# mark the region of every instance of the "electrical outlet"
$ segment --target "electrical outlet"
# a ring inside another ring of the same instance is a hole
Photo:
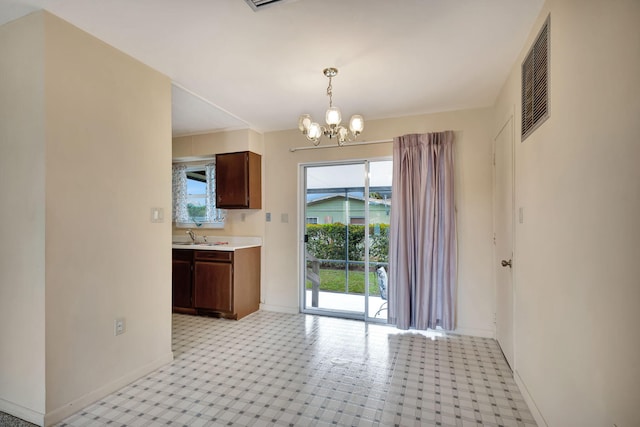
[[[114,334],[115,336],[123,334],[126,332],[126,326],[125,319],[123,318],[116,318],[114,322]]]

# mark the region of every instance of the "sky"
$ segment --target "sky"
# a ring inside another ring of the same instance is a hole
[[[349,164],[345,165],[311,166],[306,167],[307,175],[307,189],[332,188],[357,187],[364,187],[365,183],[365,169],[364,164]],[[370,162],[370,187],[379,186],[391,186],[392,180],[392,160],[386,161],[374,161]]]

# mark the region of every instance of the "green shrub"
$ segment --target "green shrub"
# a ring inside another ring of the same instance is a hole
[[[326,260],[335,260],[364,261],[364,225],[347,225],[339,223],[331,224],[308,224],[306,229],[308,237],[307,252],[319,259]],[[389,239],[389,224],[371,224],[369,228],[370,242],[370,262],[388,262]],[[333,263],[323,262],[322,267],[344,268],[344,263]],[[345,252],[348,245],[348,258]]]
[[[206,206],[197,206],[190,203],[188,204],[187,205],[187,211],[190,218],[202,218],[206,217]]]

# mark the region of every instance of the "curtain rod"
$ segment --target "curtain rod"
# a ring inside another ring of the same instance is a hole
[[[364,145],[393,142],[393,139],[384,139],[382,140],[366,141],[350,143],[346,143],[342,146],[336,145],[338,144],[332,145],[324,145],[312,146],[294,147],[289,149],[290,152],[319,149],[344,147]]]

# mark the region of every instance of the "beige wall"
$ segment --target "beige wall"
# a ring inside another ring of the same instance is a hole
[[[210,133],[193,135],[179,136],[173,138],[173,158],[178,160],[210,156],[219,153],[245,151],[245,150],[252,151],[258,154],[263,154],[263,138],[261,133],[248,129],[234,131]]]
[[[45,412],[45,337],[44,333],[45,311],[45,251],[44,246],[45,208],[44,203],[45,189],[44,100],[44,33],[42,15],[32,15],[0,27],[0,129],[0,246],[0,411],[10,412],[33,422],[40,422]]]
[[[372,140],[388,139],[405,134],[429,132],[451,129],[456,132],[455,150],[456,172],[456,196],[459,251],[458,307],[458,331],[475,335],[493,336],[494,291],[491,266],[492,204],[492,171],[491,166],[492,140],[491,131],[492,109],[480,109],[384,120],[368,121],[361,139]],[[290,148],[311,145],[297,130],[265,133],[265,183],[265,212],[271,212],[273,221],[266,223],[264,247],[265,262],[262,289],[264,308],[292,312],[299,311],[299,243],[301,239],[299,228],[299,164],[305,163],[355,159],[392,157],[391,143],[290,152]],[[283,213],[288,214],[289,222],[284,224],[280,219]]]
[[[12,264],[2,274],[1,316],[12,316],[0,327],[4,344],[0,353],[3,379],[0,398],[25,408],[35,423],[49,425],[171,360],[171,222],[150,223],[151,206],[171,211],[171,104],[169,79],[50,14],[40,12],[9,24],[0,30],[3,55],[13,62],[1,62],[3,77],[0,90],[15,102],[10,106],[2,95],[0,110],[3,114],[1,170],[12,174],[1,182],[12,205],[24,208],[14,213],[3,207],[0,216],[3,229],[2,258]],[[125,317],[127,326],[126,334],[114,337],[114,318]],[[9,412],[22,416],[15,408],[9,406]]]
[[[46,172],[46,307],[47,412],[53,419],[84,404],[158,366],[171,360],[171,282],[170,222],[150,223],[150,208],[158,207],[171,211],[171,110],[170,79],[50,14],[45,14],[46,22]],[[125,317],[127,331],[123,336],[113,336],[115,317]]]
[[[497,102],[494,126],[495,133],[509,111],[516,111],[515,123],[520,123],[520,62],[547,15],[551,13],[551,59],[550,118],[523,143],[517,135],[515,146],[516,166],[516,207],[524,207],[524,222],[516,225],[515,292],[515,374],[522,388],[528,395],[541,425],[558,426],[636,426],[640,417],[640,366],[639,362],[640,346],[640,265],[638,258],[640,243],[640,144],[637,139],[640,132],[640,2],[623,0],[614,2],[548,1],[519,57]]]

